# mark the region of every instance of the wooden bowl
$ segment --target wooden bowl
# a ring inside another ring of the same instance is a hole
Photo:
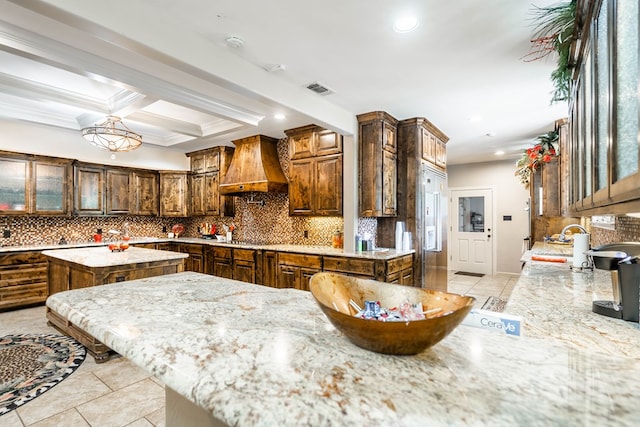
[[[318,273],[311,277],[309,285],[311,292],[324,313],[335,327],[346,335],[349,340],[358,346],[374,352],[397,355],[409,355],[416,354],[439,342],[458,326],[472,308],[475,301],[474,297],[356,278],[332,273]],[[440,307],[438,312],[427,316],[425,320],[418,320],[394,322],[386,322],[355,317],[356,311],[350,304],[350,299],[361,307],[365,305],[364,301],[378,301],[383,308],[397,307],[407,301],[414,303],[421,302],[425,311]]]

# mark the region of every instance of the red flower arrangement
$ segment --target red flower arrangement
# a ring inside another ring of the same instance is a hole
[[[556,146],[558,139],[558,133],[554,131],[550,131],[550,132],[537,138],[541,142],[526,150],[516,164],[516,168],[515,175],[520,178],[520,182],[528,189],[531,178],[531,174],[540,169],[540,164],[550,162],[557,154]]]

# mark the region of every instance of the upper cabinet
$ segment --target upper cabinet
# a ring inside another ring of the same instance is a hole
[[[221,195],[219,189],[219,184],[229,168],[234,151],[233,147],[220,146],[186,154],[190,159],[192,173],[190,177],[191,191],[191,215],[235,216],[235,196],[229,196]]]
[[[159,211],[159,183],[158,174],[153,171],[133,171],[131,180],[134,187],[132,193],[133,197],[132,208],[134,214],[141,215],[158,215]]]
[[[77,162],[74,167],[75,179],[75,189],[74,193],[75,199],[74,210],[76,214],[84,216],[93,215],[158,215],[158,177],[157,172],[113,167],[105,167],[101,165]]]
[[[159,171],[160,183],[160,216],[175,217],[184,217],[189,216],[189,188],[188,181],[189,173],[176,171]]]
[[[576,22],[585,24],[576,28],[577,39],[570,60],[576,64],[569,103],[569,132],[570,146],[567,155],[571,158],[570,179],[570,192],[571,213],[582,215],[605,213],[618,214],[640,211],[640,150],[638,145],[640,114],[639,100],[637,95],[639,82],[639,28],[638,24],[639,8],[637,0],[580,1],[577,10]]]
[[[74,196],[74,213],[77,215],[103,215],[105,212],[104,192],[105,188],[105,168],[100,166],[91,164],[76,163],[74,167],[74,177],[75,181]]]
[[[334,132],[315,125],[310,125],[284,131],[288,138],[291,160],[321,156],[325,155],[342,154],[342,136]]]
[[[342,149],[342,136],[332,131],[313,125],[297,128],[284,131],[288,138],[290,155],[289,176],[289,197],[290,215],[313,216],[342,216],[342,196],[343,192],[342,171],[343,164]]]
[[[132,187],[131,172],[126,169],[106,169],[106,182],[107,186],[106,191],[106,214],[110,215],[117,214],[126,214],[131,213],[131,201],[130,194],[132,194]]]
[[[393,217],[397,215],[397,120],[387,113],[378,111],[359,115],[357,116],[359,124],[359,195],[360,217]]]
[[[69,215],[71,211],[70,195],[71,175],[71,160],[26,155],[4,152],[0,152],[0,214],[7,215],[32,214],[45,215]]]

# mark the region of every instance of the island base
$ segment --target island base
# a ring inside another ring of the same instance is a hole
[[[166,427],[228,427],[228,425],[216,418],[210,413],[179,394],[165,385],[165,396],[166,400],[165,411],[166,421],[165,423]]]
[[[85,347],[90,355],[94,357],[96,363],[101,363],[105,362],[115,355],[118,355],[114,351],[99,341],[83,330],[79,328],[71,322],[48,307],[46,309],[46,315],[49,325],[52,326],[61,332],[75,339]]]

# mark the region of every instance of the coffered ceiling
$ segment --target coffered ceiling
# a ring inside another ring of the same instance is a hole
[[[566,116],[566,104],[550,105],[552,59],[526,63],[524,58],[530,50],[531,4],[523,0],[390,1],[378,0],[326,0],[321,2],[237,0],[232,2],[219,0],[92,1],[80,0],[0,0],[0,117],[77,130],[102,121],[108,114],[120,116],[129,128],[142,134],[145,143],[185,152],[216,145],[230,144],[230,140],[259,133],[282,138],[284,129],[314,123],[348,134],[355,131],[354,115],[381,109],[399,118],[426,117],[450,137],[448,151],[450,164],[495,160],[495,150],[505,150],[507,158],[515,157],[540,134],[552,129],[554,120]],[[419,27],[411,33],[399,34],[390,29],[394,18],[408,10],[418,15]],[[320,96],[306,88],[315,81],[331,89],[332,93]],[[542,0],[536,4],[542,7],[556,1]],[[235,45],[225,41],[234,36]]]

